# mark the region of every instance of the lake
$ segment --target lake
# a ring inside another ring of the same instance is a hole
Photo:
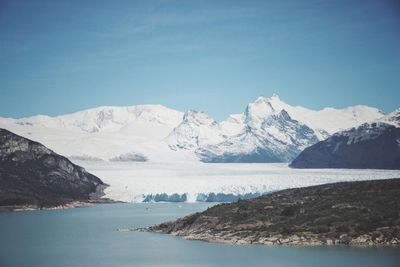
[[[255,245],[226,245],[184,240],[180,238],[156,233],[118,232],[116,228],[143,227],[169,220],[195,212],[204,210],[214,203],[130,203],[128,204],[109,204],[95,205],[85,208],[62,210],[32,211],[0,213],[0,267],[17,267],[21,266],[38,267],[102,267],[155,266],[271,266],[275,267],[306,266],[335,266],[348,267],[364,266],[396,267],[400,266],[400,248],[362,248],[340,247],[274,247]]]

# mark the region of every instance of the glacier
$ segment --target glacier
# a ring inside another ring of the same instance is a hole
[[[74,161],[90,172],[99,177],[106,183],[110,185],[105,191],[107,197],[116,200],[127,202],[160,201],[183,201],[187,202],[206,201],[232,201],[242,198],[253,197],[278,190],[336,182],[394,178],[400,177],[400,170],[382,170],[328,169],[292,169],[285,163],[237,164],[233,163],[219,164],[195,162],[157,162],[109,162],[87,161]]]

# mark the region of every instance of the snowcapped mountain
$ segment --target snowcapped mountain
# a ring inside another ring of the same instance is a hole
[[[188,133],[189,123],[185,122],[173,131],[180,132],[179,136],[185,136],[192,140],[191,147],[185,145],[185,149],[193,149],[196,155],[204,162],[287,162],[292,160],[305,148],[327,138],[333,130],[345,128],[349,125],[354,125],[381,117],[383,113],[376,109],[360,106],[343,110],[327,109],[320,111],[315,111],[300,107],[293,107],[280,100],[276,94],[270,98],[260,97],[254,102],[249,104],[243,114],[232,115],[225,121],[218,124],[213,120],[209,120],[205,123],[191,128],[197,134],[193,136]],[[210,125],[208,133],[202,128],[206,125]],[[183,138],[175,139],[175,144],[179,144]],[[324,118],[333,122],[324,123]],[[188,126],[181,130],[182,125]],[[184,144],[189,143],[186,139]],[[171,142],[171,135],[168,140]]]
[[[383,117],[380,121],[394,126],[400,128],[400,108],[399,108],[394,111]]]
[[[383,112],[375,108],[359,105],[342,109],[337,109],[328,107],[318,111],[313,110],[298,106],[291,106],[281,100],[278,95],[274,95],[270,98],[260,97],[268,101],[271,107],[276,110],[286,110],[292,118],[316,130],[322,130],[330,134],[336,133],[336,132],[360,125],[366,122],[370,122],[378,119],[384,116]]]
[[[162,160],[166,155],[171,152],[169,148],[162,140],[182,121],[183,113],[158,105],[140,105],[129,107],[100,107],[57,117],[41,116],[18,119],[0,119],[0,126],[26,137],[42,143],[55,151],[72,159],[103,160],[133,159],[136,157],[126,157],[126,155],[138,155],[155,160]]]
[[[400,169],[400,108],[393,112],[373,122],[365,123],[360,126],[336,133],[327,139],[305,149],[291,164],[292,167],[299,168],[356,168],[379,169]]]
[[[210,118],[206,113],[189,110],[184,114],[182,122],[176,127],[172,131],[166,138],[165,141],[167,142],[171,149],[175,150],[184,149],[195,149],[204,145],[222,142],[225,137],[222,132],[220,125],[214,119]]]
[[[384,115],[379,110],[364,106],[358,106],[341,109],[326,108],[319,112],[301,107],[294,107],[282,101],[276,94],[272,98],[260,97],[254,102],[249,104],[243,113],[230,115],[226,120],[219,123],[204,113],[191,110],[184,113],[159,105],[142,105],[127,107],[99,107],[61,116],[51,117],[42,115],[19,119],[0,118],[0,127],[42,143],[55,151],[72,159],[89,160],[135,161],[137,159],[155,161],[173,161],[200,160],[207,162],[271,162],[290,161],[305,148],[327,137],[334,132],[380,118]]]
[[[147,124],[162,125],[173,127],[177,125],[182,120],[182,113],[174,110],[172,110],[160,105],[137,105],[139,106],[123,107],[100,107],[86,110],[67,115],[55,117],[42,116],[42,115],[32,117],[28,119],[30,123],[50,128],[64,128],[75,129],[90,133],[103,132],[107,131],[109,132],[118,131],[125,127],[130,125],[143,123]]]
[[[297,156],[304,148],[319,141],[318,137],[312,129],[292,119],[286,111],[282,110],[278,112],[270,109],[270,114],[255,113],[251,112],[251,103],[245,113],[245,121],[246,125],[239,134],[229,137],[223,142],[216,145],[211,145],[199,148],[196,152],[203,161],[208,162],[286,162]]]

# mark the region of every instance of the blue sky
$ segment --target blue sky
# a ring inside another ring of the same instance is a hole
[[[270,96],[275,92],[288,103],[318,109],[326,106],[341,107],[358,104],[374,106],[388,112],[400,106],[400,4],[397,0],[379,1],[372,0],[354,1],[347,0],[299,1],[223,1],[219,0],[145,1],[37,1],[0,0],[0,117],[18,117],[39,114],[58,115],[101,105],[161,104],[183,111],[192,108],[206,112],[220,121],[231,113],[243,112],[246,104],[260,95]]]

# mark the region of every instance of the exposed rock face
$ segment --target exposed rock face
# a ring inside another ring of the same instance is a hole
[[[162,232],[190,239],[224,243],[286,245],[332,245],[336,244],[357,245],[400,245],[400,179],[337,183],[296,189],[285,190],[249,200],[241,200],[235,203],[217,205],[201,213],[197,213],[171,222],[164,223],[144,229],[135,230]]]
[[[240,134],[231,137],[219,144],[206,146],[198,149],[196,153],[203,162],[214,162],[218,163],[229,162],[245,162],[249,163],[256,162],[265,162],[269,163],[278,162],[289,162],[293,159],[305,148],[318,142],[319,140],[314,130],[305,125],[293,120],[285,110],[278,112],[272,109],[269,115],[256,116],[249,106],[245,113],[245,119],[246,125]]]
[[[400,128],[393,125],[382,122],[361,125],[362,126],[338,133],[325,140],[305,149],[289,166],[296,168],[358,168],[362,169],[366,168],[371,169],[400,169]]]
[[[22,137],[3,129],[0,129],[0,206],[19,206],[26,205],[38,207],[49,207],[62,205],[78,201],[86,201],[100,198],[103,194],[103,190],[107,185],[102,182],[99,178],[89,173],[84,169],[72,163],[66,158],[55,153],[41,144]]]

